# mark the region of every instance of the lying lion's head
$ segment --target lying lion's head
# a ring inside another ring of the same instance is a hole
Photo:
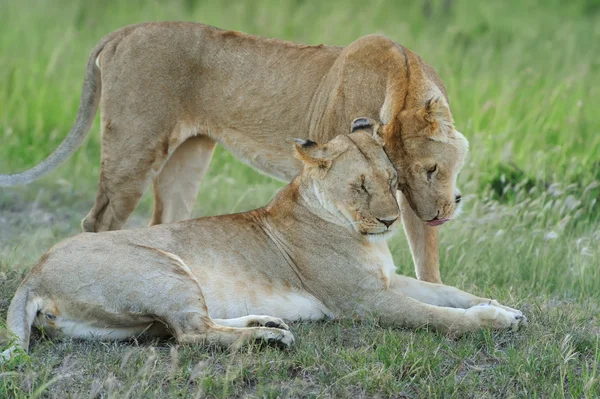
[[[426,101],[419,107],[394,112],[384,103],[380,116],[382,124],[378,131],[385,143],[385,150],[398,173],[398,186],[419,218],[431,225],[439,225],[452,218],[460,205],[461,196],[456,186],[457,175],[462,167],[468,150],[468,143],[464,136],[454,129],[451,113],[444,97],[436,96]],[[364,118],[359,118],[353,122],[353,129],[360,124]]]
[[[336,223],[349,226],[357,232],[370,239],[385,238],[391,234],[399,218],[400,212],[395,195],[397,184],[397,173],[384,151],[382,141],[374,132],[372,124],[364,124],[357,132],[347,135],[339,135],[326,144],[319,145],[311,141],[296,140],[296,157],[304,163],[302,175],[309,186],[312,198],[318,202],[324,213],[324,217]]]

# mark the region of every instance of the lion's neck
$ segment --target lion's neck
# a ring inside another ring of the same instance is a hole
[[[280,190],[277,194],[265,208],[266,219],[271,226],[284,234],[293,229],[295,237],[300,229],[305,236],[318,242],[325,234],[345,240],[361,241],[363,237],[355,231],[351,224],[346,221],[333,205],[328,203],[324,198],[320,198],[318,191],[314,187],[310,179],[300,175],[289,184]]]
[[[279,253],[297,276],[302,288],[321,301],[330,309],[343,310],[343,306],[336,298],[344,297],[356,287],[380,283],[377,276],[383,276],[381,268],[385,265],[385,276],[389,275],[388,265],[393,264],[386,242],[375,243],[370,242],[347,223],[342,222],[326,210],[313,187],[306,181],[296,178],[288,186],[284,187],[268,205],[260,210],[260,223]]]

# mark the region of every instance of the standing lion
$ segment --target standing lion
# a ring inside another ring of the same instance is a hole
[[[380,121],[386,152],[399,174],[398,186],[404,229],[407,235],[419,280],[441,282],[438,262],[438,226],[451,218],[454,206],[425,206],[425,197],[434,195],[434,190],[446,190],[457,204],[461,194],[452,191],[458,169],[451,169],[448,163],[434,163],[421,152],[422,142],[432,140],[438,143],[437,151],[449,160],[454,150],[447,140],[463,136],[455,130],[444,85],[433,69],[414,53],[384,36],[370,35],[359,39],[346,47],[310,46],[259,37],[189,22],[160,22],[127,26],[106,36],[92,51],[86,67],[80,106],[73,129],[58,148],[44,161],[30,170],[12,175],[0,175],[0,186],[27,184],[49,172],[70,156],[81,144],[89,131],[99,105],[102,109],[102,148],[100,177],[95,205],[82,222],[83,231],[92,232],[121,229],[144,192],[153,183],[155,204],[151,225],[189,219],[201,180],[207,169],[216,144],[220,143],[242,161],[267,174],[289,182],[302,168],[289,150],[293,137],[304,137],[318,143],[330,141],[332,132],[346,132],[354,119],[363,116]],[[417,181],[420,187],[410,187],[408,181]],[[422,192],[424,197],[412,196],[411,192]]]

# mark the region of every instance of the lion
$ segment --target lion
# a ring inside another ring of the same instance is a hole
[[[294,341],[285,321],[376,315],[382,325],[415,328],[427,326],[445,333],[459,334],[484,328],[515,329],[526,321],[521,312],[452,287],[398,275],[386,241],[394,232],[401,213],[395,194],[401,178],[387,156],[375,122],[360,118],[354,133],[339,135],[324,145],[299,138],[295,144],[296,158],[303,163],[302,173],[280,190],[265,207],[243,213],[208,217],[138,229],[96,233],[82,233],[51,248],[31,271],[17,290],[8,312],[7,326],[17,337],[17,346],[6,351],[5,358],[16,348],[28,349],[31,325],[41,327],[50,335],[84,338],[121,339],[135,336],[144,331],[156,335],[171,334],[180,342],[231,345],[235,342],[261,338],[288,347]],[[445,144],[455,149],[455,153],[439,152],[440,144],[437,140],[421,141],[420,137],[408,138],[408,146],[418,145],[437,164],[449,166],[463,161],[462,139],[446,132]],[[457,207],[452,197],[439,190],[423,206],[444,209]]]
[[[82,223],[82,231],[93,232],[121,229],[148,186],[153,182],[154,208],[151,225],[189,219],[201,182],[218,142],[239,159],[266,174],[288,182],[301,171],[301,164],[288,150],[294,137],[304,137],[318,143],[328,142],[334,134],[347,131],[354,119],[361,115],[381,122],[387,153],[399,173],[428,174],[447,183],[457,176],[444,165],[435,165],[404,144],[406,138],[420,136],[424,139],[455,130],[445,87],[433,68],[412,51],[381,35],[367,35],[345,47],[311,46],[254,36],[195,23],[181,22],[154,22],[124,27],[104,37],[92,51],[86,67],[79,110],[72,130],[58,148],[44,161],[30,170],[12,175],[0,175],[0,186],[26,184],[48,173],[69,157],[82,143],[90,129],[98,107],[102,109],[101,122],[102,138],[101,167],[95,204]],[[398,188],[403,226],[409,242],[418,279],[441,283],[439,268],[438,226],[452,217],[442,209],[426,209],[419,205],[424,198],[406,196],[411,188],[400,180]],[[438,151],[447,151],[447,145],[441,139]],[[460,192],[454,192],[455,202],[461,201]],[[401,172],[410,161],[411,171]]]

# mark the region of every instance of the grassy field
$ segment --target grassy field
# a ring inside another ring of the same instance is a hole
[[[442,227],[440,250],[444,282],[523,310],[531,322],[527,329],[514,333],[479,332],[457,339],[432,332],[382,329],[369,319],[291,325],[298,343],[290,352],[254,346],[236,352],[147,341],[112,343],[52,342],[35,336],[30,357],[0,366],[0,397],[9,397],[355,397],[600,397],[600,113],[600,1],[594,0],[455,1],[449,11],[437,0],[426,13],[423,1],[305,1],[299,0],[211,1],[24,0],[0,2],[0,173],[10,173],[33,166],[49,154],[69,131],[77,110],[83,71],[89,52],[103,35],[123,25],[150,20],[192,20],[260,35],[316,44],[345,45],[362,35],[381,32],[414,50],[434,66],[446,84],[457,126],[472,143],[469,159],[458,181],[467,206],[459,219]],[[79,222],[92,206],[99,169],[99,131],[97,122],[87,141],[71,160],[46,178],[27,187],[0,189],[0,319],[5,320],[8,305],[21,279],[50,245],[79,232]],[[195,215],[208,215],[240,211],[264,205],[281,183],[252,171],[219,148],[201,189]],[[403,234],[397,234],[390,243],[400,274],[414,275],[411,258]],[[128,227],[146,225],[151,211],[151,197],[145,196]]]

